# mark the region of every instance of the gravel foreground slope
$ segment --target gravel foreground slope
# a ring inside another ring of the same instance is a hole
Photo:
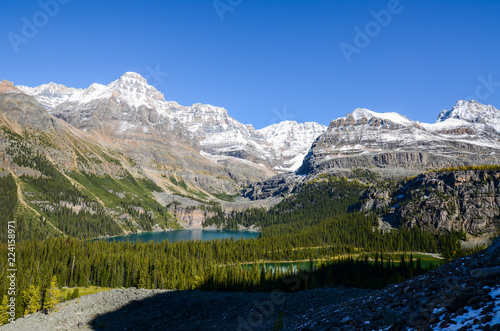
[[[367,290],[339,288],[335,289],[315,290],[286,294],[277,292],[271,293],[244,293],[192,291],[168,291],[133,289],[116,289],[80,297],[79,304],[76,299],[60,304],[57,311],[47,315],[41,312],[33,314],[0,328],[0,330],[37,330],[41,331],[70,330],[215,330],[246,330],[273,329],[273,324],[281,312],[286,316],[309,311],[315,307],[338,303],[352,298],[364,296],[375,291]]]
[[[127,289],[118,289],[86,296],[61,304],[56,312],[49,315],[36,313],[0,328],[2,330],[196,330],[272,330],[275,323],[282,319],[285,330],[500,330],[500,238],[489,249],[471,256],[455,260],[439,269],[400,284],[389,286],[379,291],[339,288],[314,290],[288,294],[278,293],[238,293],[187,291],[170,291]],[[304,281],[298,277],[290,281]]]

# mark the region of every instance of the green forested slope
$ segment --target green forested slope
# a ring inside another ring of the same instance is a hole
[[[154,227],[163,229],[178,228],[176,221],[153,197],[152,192],[161,190],[155,183],[140,174],[133,176],[127,169],[126,160],[120,160],[92,146],[85,157],[74,147],[74,168],[70,170],[50,159],[50,155],[57,155],[64,152],[54,141],[59,136],[31,129],[25,129],[22,135],[15,132],[6,126],[0,128],[0,145],[5,146],[4,162],[9,167],[0,169],[1,187],[6,189],[1,204],[5,217],[14,218],[17,222],[17,236],[19,240],[42,239],[57,236],[71,236],[81,238],[92,238],[141,231],[152,231]],[[106,167],[112,169],[113,176],[98,170]],[[0,236],[1,242],[5,242],[4,238]],[[84,142],[78,142],[84,147],[85,147]]]

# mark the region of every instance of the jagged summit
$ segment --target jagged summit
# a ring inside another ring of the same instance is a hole
[[[133,81],[137,81],[142,83],[147,84],[147,80],[141,75],[135,72],[126,72],[121,76],[119,80],[127,81],[131,82]]]
[[[113,98],[119,102],[123,102],[135,108],[143,106],[150,108],[158,108],[159,111],[163,111],[165,107],[164,103],[166,102],[162,93],[152,86],[148,84],[146,79],[139,74],[132,72],[127,72],[118,79],[107,85],[95,83],[91,84],[88,88],[84,89],[68,87],[60,84],[52,83],[44,84],[34,88],[23,86],[17,86],[20,90],[27,94],[34,96],[44,108],[50,111],[62,104],[68,102],[72,104],[85,104],[96,100]]]
[[[489,121],[500,122],[500,111],[491,105],[485,105],[478,102],[474,100],[468,101],[463,100],[459,100],[452,109],[448,110],[444,110],[440,113],[438,117],[437,122],[443,122],[449,119],[458,119],[473,123],[488,123]]]
[[[356,108],[352,113],[347,115],[347,117],[351,116],[357,121],[365,119],[370,120],[376,118],[393,122],[397,124],[406,125],[412,125],[413,121],[410,120],[406,117],[398,113],[392,112],[379,113],[363,108]]]
[[[50,83],[41,85],[33,88],[20,85],[16,87],[25,93],[34,97],[45,109],[49,110],[54,108],[58,105],[64,102],[69,100],[69,98],[75,95],[81,95],[83,91],[82,89],[74,88],[70,88],[63,85],[50,82]]]

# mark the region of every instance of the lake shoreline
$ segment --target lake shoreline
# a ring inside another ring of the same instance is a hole
[[[178,230],[158,231],[135,233],[125,235],[104,237],[92,239],[92,241],[98,240],[102,240],[122,242],[148,242],[152,240],[156,242],[161,242],[167,240],[171,243],[182,241],[199,240],[206,241],[220,239],[233,239],[237,240],[242,239],[260,238],[260,231],[256,231],[255,229],[249,230],[227,230],[204,228],[206,229],[190,229]]]

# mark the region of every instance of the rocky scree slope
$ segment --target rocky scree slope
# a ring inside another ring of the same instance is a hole
[[[499,169],[493,170],[466,170],[431,172],[423,174],[411,179],[398,182],[393,187],[381,183],[373,185],[364,195],[353,209],[376,212],[382,220],[398,227],[417,227],[435,232],[443,232],[462,231],[475,236],[494,233],[500,229],[500,167],[491,167]]]

